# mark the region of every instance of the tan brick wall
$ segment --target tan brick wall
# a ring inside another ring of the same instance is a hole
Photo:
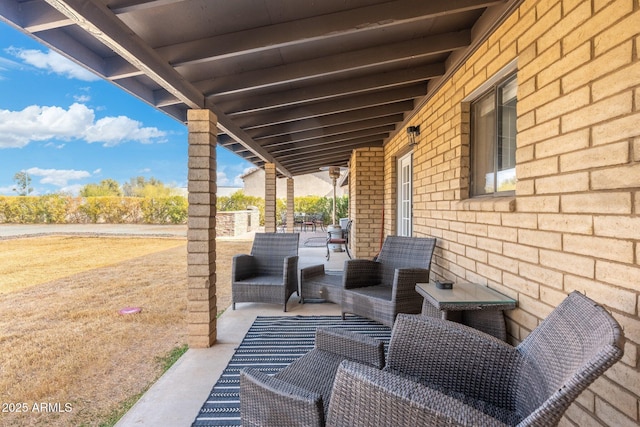
[[[236,236],[256,230],[259,226],[259,210],[244,210],[242,211],[233,211],[217,212],[216,217],[216,237],[231,236]]]
[[[354,150],[350,159],[349,196],[349,208],[350,218],[354,221],[351,232],[351,250],[354,257],[363,258],[372,258],[380,251],[380,236],[382,228],[382,212],[384,204],[384,149],[380,148],[367,148]]]
[[[265,232],[276,232],[277,221],[276,214],[276,168],[274,163],[266,163],[264,167],[265,173]]]
[[[640,2],[636,0],[548,1],[526,0],[441,88],[409,123],[421,126],[420,144],[414,151],[414,235],[438,237],[431,276],[485,284],[517,299],[520,307],[508,313],[508,329],[512,343],[517,344],[573,290],[579,290],[608,307],[625,329],[625,356],[573,404],[560,425],[638,426],[640,386],[638,347],[640,343],[640,67]],[[518,106],[517,188],[515,197],[469,199],[469,106],[465,98],[513,60],[517,60]],[[390,171],[397,156],[407,149],[406,134],[401,132],[385,146],[385,233],[395,232],[395,172]]]
[[[217,118],[208,110],[188,110],[189,149],[188,171],[189,209],[187,241],[188,259],[188,308],[187,317],[189,346],[193,348],[208,347],[216,342],[216,247],[215,243],[216,233],[216,130]]]
[[[295,206],[294,202],[295,188],[295,181],[292,177],[287,179],[286,204],[286,224],[288,225],[287,230],[289,232],[295,232],[294,222],[295,218]]]

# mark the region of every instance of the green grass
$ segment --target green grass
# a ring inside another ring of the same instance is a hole
[[[123,401],[119,408],[113,411],[105,417],[105,420],[100,423],[98,427],[113,427],[135,404],[148,390],[152,384],[150,384],[141,392]],[[175,363],[189,348],[187,344],[182,345],[174,348],[164,355],[156,357],[155,361],[161,369],[161,372],[156,380],[166,373]]]
[[[187,344],[183,344],[182,346],[176,347],[163,356],[156,357],[156,362],[161,366],[162,370],[161,375],[165,373],[189,348]]]

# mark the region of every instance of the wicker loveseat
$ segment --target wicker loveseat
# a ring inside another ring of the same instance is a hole
[[[556,426],[567,408],[585,388],[622,357],[624,340],[620,326],[606,310],[582,294],[573,292],[519,345],[514,347],[489,335],[464,325],[426,316],[401,314],[394,325],[385,367],[380,369],[371,344],[363,346],[351,337],[342,337],[344,332],[335,331],[325,336],[325,342],[273,378],[250,368],[241,373],[241,415],[244,426],[320,426],[325,425],[342,427],[421,426]],[[364,348],[351,357],[328,350],[321,354],[320,347],[328,349],[335,348]],[[340,361],[336,372],[335,361]]]
[[[299,233],[255,233],[251,255],[242,254],[234,256],[232,263],[232,307],[235,311],[237,302],[257,302],[283,304],[285,313],[288,299],[294,293],[298,291],[298,257]]]
[[[423,298],[414,290],[417,282],[428,282],[432,257],[436,242],[435,238],[424,238],[393,236],[388,236],[385,240],[379,254],[375,260],[359,259],[347,260],[345,264],[342,299],[342,313],[352,313],[378,321],[388,326],[392,326],[398,313],[421,313]]]

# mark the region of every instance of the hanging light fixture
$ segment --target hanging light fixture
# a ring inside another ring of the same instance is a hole
[[[409,146],[413,147],[413,146],[417,145],[416,138],[420,133],[420,127],[419,125],[417,126],[411,126],[407,127],[407,132],[409,140]]]

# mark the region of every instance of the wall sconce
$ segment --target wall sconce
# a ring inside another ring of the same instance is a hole
[[[414,146],[417,144],[416,139],[416,135],[417,137],[420,133],[420,127],[419,125],[417,126],[411,126],[407,127],[407,132],[409,140],[409,146]]]

